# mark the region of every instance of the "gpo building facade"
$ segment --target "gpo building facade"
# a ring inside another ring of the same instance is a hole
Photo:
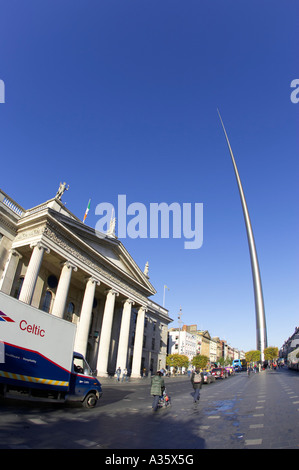
[[[114,373],[117,368],[127,368],[132,377],[139,377],[144,370],[154,372],[158,369],[165,367],[167,348],[167,336],[168,324],[172,321],[167,310],[150,299],[156,292],[149,280],[147,265],[143,273],[113,231],[106,234],[97,232],[86,225],[67,209],[61,201],[62,194],[57,193],[55,197],[29,210],[25,210],[2,191],[0,191],[0,287],[1,291],[37,308],[77,324],[75,350],[85,355],[92,368],[97,370],[97,375],[103,377]]]

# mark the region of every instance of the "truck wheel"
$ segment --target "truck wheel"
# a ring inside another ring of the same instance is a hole
[[[83,406],[86,408],[91,408],[95,407],[97,402],[97,398],[95,394],[96,393],[91,392],[89,393],[88,393],[83,402]]]

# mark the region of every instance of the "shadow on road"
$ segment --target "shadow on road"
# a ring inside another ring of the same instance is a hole
[[[101,401],[94,410],[84,410],[63,405],[22,403],[19,409],[18,419],[13,421],[5,419],[5,415],[12,415],[13,403],[0,403],[0,410],[2,417],[0,448],[27,447],[33,449],[75,449],[86,448],[87,442],[90,449],[204,449],[205,441],[199,435],[199,420],[188,419],[188,412],[183,417],[177,415],[171,406],[166,409],[160,409],[154,414],[147,404],[143,409],[139,402],[139,409],[131,404],[129,409],[113,409],[114,397],[107,388],[107,401]],[[130,390],[125,390],[124,395],[130,394]],[[190,411],[194,416],[195,412],[191,407]],[[118,391],[118,400],[120,400],[120,391]]]

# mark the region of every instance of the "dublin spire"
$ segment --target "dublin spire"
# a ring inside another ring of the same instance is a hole
[[[255,302],[256,320],[256,338],[257,350],[261,351],[261,360],[264,360],[264,350],[267,346],[267,342],[266,321],[265,316],[263,294],[258,260],[255,243],[250,218],[245,197],[240,178],[229,140],[219,111],[217,110],[224,132],[231,157],[235,173],[242,205],[247,234],[251,263],[253,282]]]

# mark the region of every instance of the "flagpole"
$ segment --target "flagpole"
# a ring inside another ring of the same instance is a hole
[[[165,289],[166,287],[169,291],[169,289],[165,284],[164,286],[163,301],[163,307],[165,307]]]
[[[222,119],[219,110],[217,109],[229,150],[235,173],[242,205],[248,240],[252,270],[256,315],[256,336],[257,348],[261,353],[261,360],[264,361],[264,350],[267,346],[267,337],[265,313],[261,279],[258,260],[254,238],[250,219],[246,201],[237,167],[230,144]]]

